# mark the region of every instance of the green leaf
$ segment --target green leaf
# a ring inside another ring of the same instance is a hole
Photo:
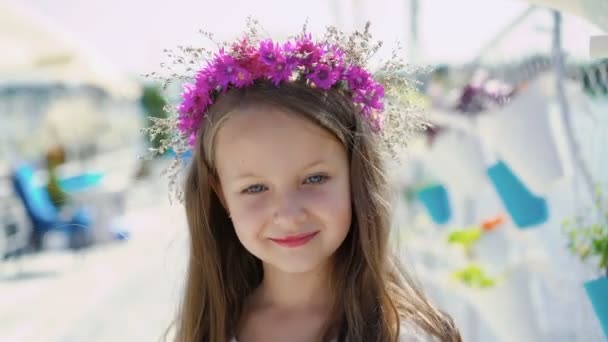
[[[463,269],[459,270],[452,273],[452,277],[453,277],[466,285],[470,287],[487,288],[496,285],[496,280],[487,276],[482,268],[475,265],[471,265]]]
[[[466,229],[456,230],[452,232],[448,235],[448,243],[459,244],[466,248],[468,248],[473,244],[480,239],[483,233],[482,229],[478,227],[474,227]]]

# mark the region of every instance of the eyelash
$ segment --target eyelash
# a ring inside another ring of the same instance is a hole
[[[317,185],[324,184],[328,179],[329,181],[329,176],[321,174],[316,174],[318,175],[313,175],[306,178],[305,184],[310,184]],[[264,185],[260,184],[256,184],[247,188],[242,191],[243,194],[251,195],[256,194],[263,192],[266,188]],[[316,182],[307,182],[312,178],[320,178],[320,180]],[[256,189],[263,188],[262,190],[254,191],[251,190],[255,188]]]

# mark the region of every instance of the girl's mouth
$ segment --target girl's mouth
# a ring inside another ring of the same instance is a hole
[[[290,236],[278,239],[270,238],[270,240],[282,246],[291,248],[301,246],[307,243],[315,237],[320,231],[316,231],[316,232],[300,234]]]

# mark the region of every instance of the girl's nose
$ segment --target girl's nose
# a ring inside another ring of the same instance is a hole
[[[273,216],[273,223],[277,225],[282,226],[288,229],[297,229],[297,226],[305,221],[307,217],[304,205],[302,199],[298,196],[297,192],[291,192],[277,197],[275,209]]]

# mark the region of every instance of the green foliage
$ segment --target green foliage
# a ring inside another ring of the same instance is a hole
[[[455,230],[451,232],[448,236],[448,242],[452,244],[457,244],[462,246],[466,251],[470,250],[474,243],[478,241],[483,235],[483,231],[480,227],[474,226],[468,228]]]
[[[608,207],[599,200],[595,207],[600,211],[598,219],[594,220],[588,217],[580,216],[564,221],[562,227],[565,234],[568,240],[568,248],[571,252],[579,257],[584,262],[590,261],[590,259],[594,260],[598,269],[604,272],[605,276],[608,276]],[[598,191],[598,198],[602,199],[601,192]]]
[[[47,190],[50,198],[54,205],[59,209],[63,207],[69,200],[69,195],[61,188],[58,177],[55,171],[55,167],[49,167],[49,178],[47,186]]]
[[[476,265],[471,265],[463,269],[458,270],[452,273],[452,277],[470,287],[483,288],[488,288],[496,285],[496,279],[489,277],[481,267]]]
[[[149,118],[165,119],[169,116],[166,110],[165,110],[167,103],[161,92],[160,88],[153,86],[145,86],[140,101],[146,116]],[[153,140],[149,142],[152,148],[159,148],[161,145],[161,141],[169,138],[167,133],[160,133]],[[147,120],[147,126],[148,128],[152,126],[152,121]]]

